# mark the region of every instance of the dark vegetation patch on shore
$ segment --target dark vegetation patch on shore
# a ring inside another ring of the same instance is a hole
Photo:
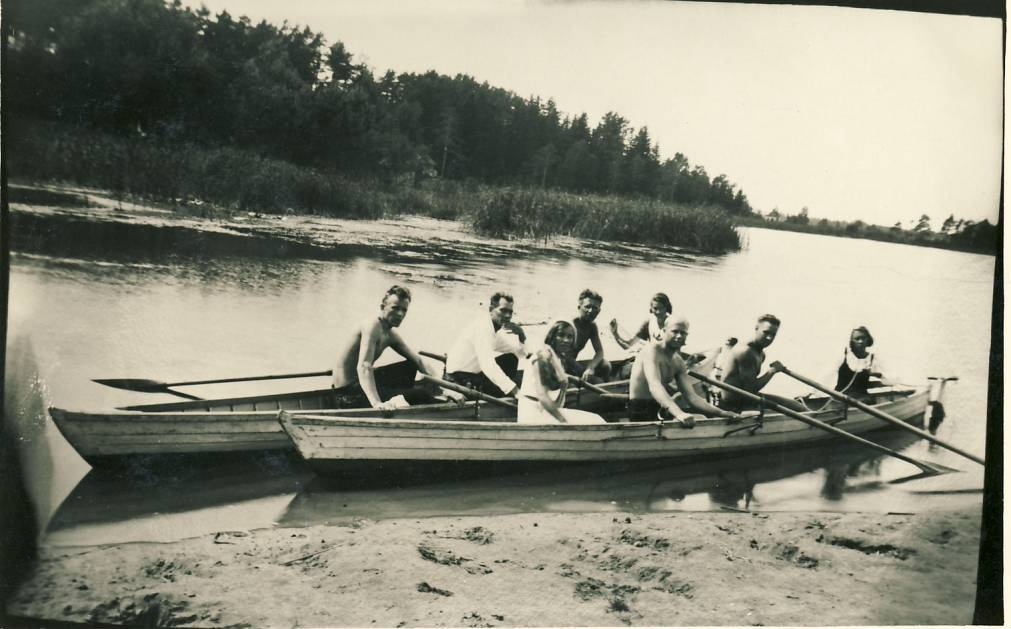
[[[471,225],[477,232],[496,237],[503,237],[512,234],[535,238],[545,238],[552,235],[561,234],[585,238],[662,245],[676,245],[708,253],[715,253],[740,249],[740,239],[728,214],[715,207],[693,207],[664,203],[651,199],[612,198],[528,189],[503,188],[490,195],[470,216]]]
[[[278,214],[315,214],[339,218],[375,219],[414,214],[463,221],[480,234],[499,238],[522,237],[546,239],[557,235],[682,247],[710,254],[740,249],[741,242],[728,213],[715,206],[690,206],[642,198],[571,193],[525,186],[496,186],[476,182],[433,179],[416,184],[332,174],[232,148],[205,148],[192,143],[174,144],[155,139],[128,138],[52,122],[30,120],[12,130],[11,171],[24,179],[45,182],[56,181],[98,187],[171,205],[178,211],[211,218],[232,211]],[[39,191],[19,188],[16,201],[33,204],[66,204]]]

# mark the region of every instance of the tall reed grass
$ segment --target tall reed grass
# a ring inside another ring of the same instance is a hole
[[[125,138],[53,122],[19,121],[11,126],[8,172],[15,180],[58,181],[107,189],[117,193],[185,205],[194,199],[230,210],[275,213],[317,214],[343,218],[374,219],[410,213],[466,221],[477,232],[489,236],[547,238],[558,235],[691,248],[708,254],[740,249],[740,241],[729,216],[717,208],[691,207],[618,197],[588,196],[526,188],[491,187],[471,181],[434,180],[419,186],[373,181],[308,168],[230,148],[214,148],[188,144],[172,144],[145,138]]]
[[[694,207],[660,202],[649,199],[576,195],[562,192],[531,189],[502,188],[489,191],[469,215],[472,227],[479,233],[497,237],[517,236],[544,238],[559,234],[601,240],[683,247],[706,253],[720,253],[741,248],[741,241],[729,215],[715,207]]]

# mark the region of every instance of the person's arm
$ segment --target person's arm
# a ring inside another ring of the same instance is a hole
[[[518,391],[518,387],[515,383],[500,367],[495,359],[496,334],[489,321],[487,328],[478,331],[474,339],[475,350],[481,371],[507,396],[513,396]]]
[[[669,411],[671,415],[680,420],[688,419],[691,415],[684,412],[676,403],[667,390],[666,385],[663,381],[657,362],[657,350],[655,345],[650,344],[642,351],[646,354],[642,357],[644,361],[644,374],[651,394],[655,401],[663,408]]]
[[[618,322],[613,318],[609,323],[609,327],[616,343],[623,349],[627,350],[632,346],[634,338],[625,340],[620,334],[618,330]]]
[[[410,348],[396,330],[391,330],[390,335],[390,347],[403,357],[412,363],[421,372],[437,378],[442,376],[423,361],[423,359],[414,350]]]
[[[562,423],[567,423],[557,404],[550,396],[550,392],[544,383],[546,375],[554,371],[554,367],[551,361],[551,357],[546,350],[541,350],[535,356],[531,366],[532,374],[534,378],[535,390],[538,401],[543,408],[557,420]]]
[[[594,352],[594,356],[588,364],[582,375],[582,380],[587,381],[594,376],[597,368],[604,361],[604,351],[599,335],[599,331],[594,323],[592,326],[592,333],[589,338]]]
[[[895,383],[894,379],[886,377],[883,373],[886,371],[876,353],[874,356],[870,375],[878,380],[885,386],[894,386]]]
[[[370,404],[374,409],[379,407],[384,403],[379,395],[375,381],[373,360],[380,340],[379,320],[372,324],[364,325],[361,330],[361,337],[359,345],[359,355],[356,369],[360,385]]]
[[[780,372],[783,368],[782,364],[778,361],[773,361],[766,372],[755,379],[755,388],[754,390],[756,393],[762,389],[771,379],[775,375]]]

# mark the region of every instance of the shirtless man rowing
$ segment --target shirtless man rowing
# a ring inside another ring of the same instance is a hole
[[[775,374],[781,372],[782,366],[779,362],[772,362],[767,371],[759,376],[765,357],[764,349],[772,344],[778,333],[781,322],[775,315],[765,314],[757,320],[754,337],[747,343],[730,348],[720,354],[713,376],[717,379],[754,394],[758,394],[768,383]],[[735,393],[721,389],[716,395],[721,408],[732,411],[739,411],[746,408],[754,407],[756,403]],[[805,407],[794,400],[769,394],[761,394],[773,401],[794,410],[805,411]]]
[[[629,386],[629,417],[631,421],[656,421],[659,412],[664,412],[672,416],[687,427],[694,426],[697,415],[687,412],[681,408],[668,391],[667,383],[676,382],[682,398],[691,408],[706,415],[723,417],[733,420],[741,418],[737,413],[719,408],[709,403],[695,391],[688,374],[688,367],[679,352],[687,339],[689,324],[685,319],[672,316],[667,318],[661,329],[659,340],[649,341],[637,355],[633,365]]]
[[[391,402],[382,400],[391,392],[380,382],[377,386],[374,364],[388,346],[392,348],[422,372],[438,377],[438,373],[426,366],[421,357],[408,346],[396,330],[406,316],[411,300],[411,292],[406,288],[395,285],[388,289],[382,300],[379,316],[366,319],[358,327],[353,335],[347,340],[338,353],[338,362],[334,369],[333,387],[339,388],[358,382],[372,408],[387,410],[395,407]]]

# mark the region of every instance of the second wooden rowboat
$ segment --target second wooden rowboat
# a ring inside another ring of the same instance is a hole
[[[415,477],[453,469],[460,474],[508,472],[546,466],[595,463],[603,464],[682,460],[730,455],[758,450],[824,442],[833,438],[831,434],[775,412],[732,426],[722,419],[703,419],[691,430],[675,422],[611,423],[591,425],[544,424],[540,425],[516,424],[514,417],[507,421],[448,421],[439,409],[420,407],[399,412],[388,418],[379,418],[365,411],[347,410],[323,414],[282,411],[280,420],[302,457],[321,475],[358,477],[379,474],[395,477]],[[874,407],[914,425],[922,425],[928,401],[928,389],[888,389],[877,392]],[[856,435],[888,427],[887,423],[861,411],[831,404],[809,415]]]

